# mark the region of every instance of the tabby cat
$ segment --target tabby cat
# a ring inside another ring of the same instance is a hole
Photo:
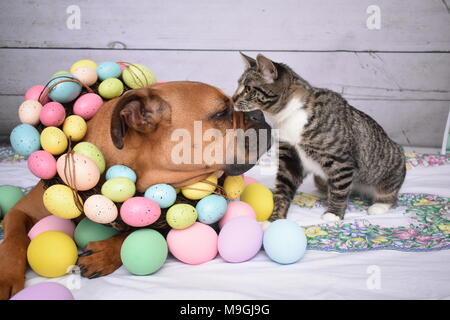
[[[319,190],[328,195],[328,208],[322,218],[329,221],[337,221],[344,218],[348,197],[352,190],[364,191],[372,196],[373,203],[368,210],[368,214],[381,214],[387,212],[391,206],[395,204],[399,190],[404,180],[406,170],[404,154],[402,147],[390,139],[380,125],[369,116],[353,107],[339,94],[330,90],[313,87],[285,64],[274,62],[259,54],[255,60],[241,53],[248,67],[239,80],[239,86],[233,97],[236,110],[246,112],[258,109],[263,111],[265,116],[271,121],[273,127],[279,130],[279,165],[274,196],[275,208],[270,220],[285,218],[290,204],[297,190],[307,173],[313,173],[315,182]]]

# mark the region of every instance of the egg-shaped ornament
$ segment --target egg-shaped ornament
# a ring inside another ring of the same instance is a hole
[[[241,176],[227,176],[224,181],[223,187],[227,195],[228,199],[233,200],[238,199],[241,194],[243,191],[245,186],[244,182],[244,178]]]
[[[177,229],[184,229],[189,227],[194,224],[197,219],[198,215],[197,211],[192,205],[179,203],[181,204],[176,204],[169,208],[166,214],[166,220],[170,227]]]
[[[100,178],[100,173],[96,164],[90,159],[82,155],[75,153],[66,153],[59,157],[56,164],[59,177],[63,180],[65,184],[77,190],[82,191],[89,190],[96,186]]]
[[[145,192],[144,197],[151,199],[157,203],[161,208],[167,208],[171,206],[175,203],[176,199],[176,191],[171,185],[165,184],[157,184],[148,188]]]
[[[18,113],[20,121],[23,123],[29,124],[34,126],[40,123],[40,114],[42,107],[41,103],[37,101],[33,100],[25,100],[19,107]]]
[[[264,233],[264,237],[263,241],[264,249],[269,258],[274,261],[281,264],[291,264],[300,260],[303,256],[306,250],[307,244],[307,239],[303,228],[293,221],[286,219],[280,219],[271,223]]]
[[[51,100],[61,103],[67,103],[72,101],[76,99],[79,95],[81,91],[82,87],[78,80],[71,74],[59,74],[52,77],[50,81],[47,85],[49,92],[49,96]]]
[[[227,209],[227,202],[225,198],[218,195],[213,194],[203,198],[197,203],[196,208],[198,215],[198,220],[203,223],[208,224],[212,224],[218,221],[222,218],[225,213]]]
[[[42,282],[29,286],[15,294],[10,300],[75,300],[71,292],[68,288],[61,284],[56,282]]]
[[[133,197],[126,200],[122,205],[120,209],[120,215],[123,221],[127,224],[134,227],[142,227],[150,225],[155,222],[159,218],[161,213],[161,209],[156,202],[152,200],[145,197]]]
[[[81,213],[81,208],[79,208],[75,202],[75,196],[78,196],[78,201],[82,208],[83,204],[81,197],[72,190],[68,186],[60,184],[55,184],[46,189],[43,196],[43,202],[46,209],[51,213],[61,218],[68,219],[72,219],[78,217]]]
[[[58,127],[59,126],[63,123],[66,116],[66,114],[64,106],[58,102],[49,102],[43,106],[41,111],[40,114],[40,122],[47,127],[52,126]]]
[[[102,195],[96,194],[91,196],[85,201],[84,206],[84,212],[87,217],[94,222],[104,224],[113,222],[118,216],[118,211],[117,207],[114,202]]]
[[[130,64],[122,71],[122,78],[127,86],[133,89],[135,89],[147,87],[152,84],[156,83],[156,78],[154,74],[147,67],[140,64]]]
[[[189,199],[194,200],[198,200],[203,198],[211,194],[216,188],[218,182],[218,178],[215,174],[211,174],[210,176],[206,178],[206,182],[201,181],[187,186],[183,187],[181,191],[184,196]]]
[[[101,175],[105,170],[105,166],[106,166],[104,157],[101,151],[93,144],[89,142],[84,141],[75,145],[73,149],[74,152],[85,156],[92,160],[96,164],[99,169]]]
[[[80,67],[74,70],[73,75],[82,83],[87,86],[91,86],[97,82],[98,77],[95,69],[86,66],[84,67]]]
[[[263,185],[259,183],[252,183],[247,185],[241,195],[240,200],[245,202],[251,205],[255,212],[257,217],[257,221],[263,221],[267,220],[271,215],[273,211],[274,205],[273,195],[270,189]]]
[[[87,93],[82,95],[76,100],[74,104],[73,109],[74,114],[82,117],[83,119],[88,120],[92,118],[103,105],[103,99],[98,95],[94,93]]]
[[[74,239],[76,243],[79,248],[83,249],[91,242],[102,241],[110,238],[120,234],[120,231],[106,225],[94,222],[87,218],[83,218],[78,224],[75,229],[74,234]]]
[[[43,149],[48,152],[54,155],[58,155],[66,151],[68,145],[68,141],[66,136],[62,130],[56,127],[47,127],[41,132],[40,141]]]
[[[229,221],[237,217],[244,216],[246,216],[256,220],[256,214],[253,209],[248,203],[241,201],[236,200],[228,203],[228,205],[226,211],[224,215],[220,220],[218,224],[221,229],[228,221]]]
[[[71,141],[77,142],[83,139],[87,131],[87,124],[85,120],[81,117],[77,115],[72,115],[68,117],[67,117],[63,124],[63,131],[66,135]]]
[[[44,150],[39,150],[32,153],[27,160],[27,164],[30,171],[37,177],[41,179],[50,179],[54,177],[57,173],[56,166],[56,160],[53,155],[48,152]]]
[[[119,65],[115,62],[107,61],[108,62],[103,62],[98,65],[96,71],[99,79],[102,81],[109,78],[117,78],[121,76],[122,71]]]
[[[33,239],[40,234],[49,231],[58,231],[62,232],[66,234],[70,237],[73,238],[75,227],[75,225],[73,221],[69,219],[64,219],[54,215],[50,215],[40,220],[32,227],[28,233],[28,237],[32,240]]]
[[[93,70],[96,70],[97,66],[97,65],[93,60],[87,59],[82,59],[84,60],[79,60],[74,63],[70,68],[70,73],[73,74],[77,68],[84,67],[88,67]]]
[[[23,156],[29,156],[34,152],[40,149],[41,146],[40,141],[40,136],[38,130],[33,126],[29,124],[20,124],[13,129],[10,136],[10,142],[15,152]]]
[[[48,91],[44,85],[35,85],[28,89],[25,94],[24,99],[27,100],[31,100],[38,101],[42,104],[47,104],[50,100],[48,96]]]
[[[130,198],[135,194],[136,190],[135,184],[131,180],[127,178],[121,177],[112,178],[107,180],[102,186],[101,190],[101,194],[105,196],[111,200],[115,202],[123,202]]]
[[[24,197],[24,192],[19,188],[15,186],[5,185],[1,186],[0,187],[0,218],[5,215],[14,207],[16,203]]]
[[[115,78],[109,78],[107,79],[102,81],[99,86],[98,89],[99,94],[105,99],[112,99],[118,97],[123,94],[124,88],[123,84],[119,79]]]
[[[124,165],[115,165],[111,167],[106,171],[106,180],[108,180],[114,178],[122,177],[130,179],[133,183],[136,183],[137,177],[135,171],[130,168]]]

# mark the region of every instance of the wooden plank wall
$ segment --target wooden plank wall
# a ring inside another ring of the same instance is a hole
[[[17,111],[26,89],[34,84],[45,83],[53,72],[69,68],[74,61],[87,58],[97,61],[127,61],[144,64],[150,67],[160,80],[195,80],[212,84],[232,95],[243,66],[238,51],[243,51],[252,56],[260,52],[276,61],[287,63],[312,84],[333,89],[343,94],[352,104],[374,117],[395,140],[405,145],[435,147],[440,145],[450,104],[450,13],[448,0],[377,0],[376,5],[380,8],[381,26],[379,30],[369,30],[365,22],[371,14],[366,12],[369,6],[375,4],[373,0],[282,0],[188,0],[82,1],[18,0],[0,2],[0,68],[0,138],[6,139],[10,131],[18,122]],[[80,29],[69,29],[67,25],[71,7],[75,3],[80,11]]]

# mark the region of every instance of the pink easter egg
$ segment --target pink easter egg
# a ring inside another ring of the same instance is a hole
[[[45,87],[44,85],[36,85],[34,86],[33,86],[26,91],[25,96],[24,95],[25,100],[32,100],[39,101],[39,97],[41,96],[41,100],[45,95],[45,99],[40,103],[44,104],[48,103],[50,100],[47,94],[44,93]]]
[[[144,197],[132,197],[125,201],[122,205],[120,209],[120,215],[123,221],[127,224],[134,227],[142,227],[147,226],[155,222],[160,216],[161,210],[158,204],[154,201],[148,198]]]
[[[248,184],[255,183],[260,183],[257,180],[251,177],[247,176],[243,174],[242,175],[242,176],[244,180],[244,186],[247,186]]]
[[[213,260],[216,256],[218,251],[217,248],[217,241],[218,237],[213,228],[208,225],[199,222],[195,222],[193,225],[185,229],[172,229],[167,236],[167,241],[170,252],[179,260],[187,264],[196,265],[204,263]]]
[[[53,155],[46,151],[42,150],[39,150],[32,153],[27,160],[27,164],[30,171],[37,177],[41,179],[49,179],[53,178],[56,174],[57,170],[56,164],[56,160]]]
[[[127,68],[127,64],[122,62],[117,62],[117,63],[122,71],[126,69]]]
[[[40,121],[46,126],[53,126],[57,127],[61,125],[64,121],[66,114],[65,110],[63,106],[63,105],[58,102],[49,102],[44,105],[41,110],[40,115]]]
[[[92,118],[101,107],[103,105],[103,101],[101,97],[94,93],[88,93],[81,96],[76,100],[74,104],[73,109],[74,114],[82,117],[83,119],[88,120]]]
[[[75,227],[74,222],[69,219],[65,219],[58,217],[54,215],[51,215],[44,218],[39,221],[32,227],[28,233],[28,236],[31,240],[40,234],[49,231],[59,231],[64,233],[73,238]]]
[[[233,201],[228,204],[227,209],[223,217],[218,221],[219,228],[221,228],[229,221],[237,217],[242,216],[247,216],[255,220],[256,220],[256,215],[254,210],[248,203],[241,201]]]
[[[251,259],[258,253],[261,248],[263,240],[263,231],[259,223],[250,217],[242,216],[243,217],[238,217],[228,222],[221,230],[218,237],[218,250],[221,257],[228,262],[243,262]]]

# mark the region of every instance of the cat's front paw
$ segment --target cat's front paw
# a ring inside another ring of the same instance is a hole
[[[334,222],[340,221],[341,219],[340,217],[330,212],[326,212],[322,215],[322,219],[327,221]]]
[[[263,231],[267,230],[267,229],[271,224],[272,222],[267,220],[265,221],[259,222],[260,225]]]

